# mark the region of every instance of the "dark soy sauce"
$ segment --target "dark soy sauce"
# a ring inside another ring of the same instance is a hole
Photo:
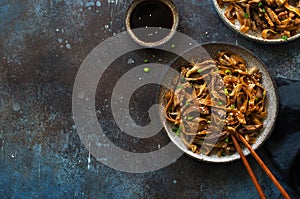
[[[153,42],[158,41],[162,39],[167,36],[172,28],[173,24],[173,13],[169,6],[162,2],[158,0],[149,0],[143,2],[136,6],[132,13],[130,17],[130,26],[131,28],[138,38],[146,42]],[[137,28],[142,28],[144,29],[133,30]],[[155,27],[157,28],[150,28]]]

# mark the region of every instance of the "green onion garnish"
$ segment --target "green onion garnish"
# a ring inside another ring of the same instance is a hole
[[[265,8],[262,8],[262,12],[265,13],[266,12]]]
[[[229,142],[229,138],[227,137],[225,140],[226,144],[227,143]]]
[[[189,121],[193,120],[193,118],[194,117],[190,116],[186,119]]]
[[[258,7],[260,7],[264,4],[261,2],[260,2],[258,3]]]
[[[196,71],[199,73],[204,72],[202,71],[204,70],[200,69]]]
[[[144,69],[145,74],[146,73],[150,72],[150,68],[146,67]]]
[[[189,101],[186,101],[185,104],[185,106],[188,106],[189,105]]]
[[[286,41],[288,38],[289,37],[285,35],[284,34],[281,38]]]
[[[230,107],[230,108],[235,109],[235,105],[233,103]]]
[[[218,103],[219,106],[223,105],[223,104],[220,100]]]
[[[249,14],[248,13],[244,13],[244,18],[249,18]]]
[[[230,75],[231,75],[231,70],[227,69],[226,71],[225,69],[225,74]]]
[[[180,135],[181,127],[176,127],[172,128],[172,130],[178,137]]]
[[[144,63],[149,63],[149,60],[148,59],[144,59]]]
[[[229,95],[229,92],[227,88],[225,88],[224,91],[226,95]]]
[[[178,89],[180,89],[184,87],[182,85],[178,85],[177,88]]]

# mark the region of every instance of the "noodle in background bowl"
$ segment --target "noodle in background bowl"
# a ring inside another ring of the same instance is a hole
[[[266,99],[266,103],[267,117],[263,121],[263,128],[261,129],[256,141],[252,146],[254,150],[258,149],[267,139],[271,133],[274,127],[278,112],[278,98],[277,93],[276,86],[267,69],[263,62],[257,57],[253,53],[246,49],[232,44],[220,43],[208,43],[194,48],[186,52],[181,56],[174,61],[171,66],[174,70],[180,71],[181,66],[186,65],[192,60],[203,61],[209,59],[214,59],[217,55],[219,51],[224,51],[241,56],[245,60],[247,68],[250,68],[254,66],[258,68],[262,75],[262,85],[266,88],[267,94]],[[160,118],[167,133],[172,142],[178,147],[185,153],[190,156],[201,161],[218,163],[225,162],[230,162],[236,160],[240,158],[238,151],[232,154],[219,157],[215,154],[207,155],[194,153],[186,147],[181,138],[181,137],[176,135],[172,130],[174,124],[167,121],[164,115],[164,107],[167,105],[164,99],[164,95],[168,92],[169,88],[163,87],[159,90],[158,99],[160,106],[159,112]],[[167,72],[164,77],[162,81],[164,85],[166,85],[170,88],[174,88],[174,78],[176,78],[171,72]],[[249,152],[248,149],[243,146],[243,153],[248,156]]]
[[[289,42],[294,40],[300,38],[300,33],[296,34],[293,36],[292,36],[286,40],[280,39],[266,39],[262,38],[261,33],[259,30],[255,31],[250,30],[246,33],[241,32],[240,29],[240,25],[238,21],[236,20],[234,24],[230,22],[230,20],[226,18],[226,17],[224,14],[226,10],[226,7],[222,8],[220,6],[218,3],[218,0],[213,0],[213,4],[216,11],[219,16],[224,23],[232,30],[236,32],[243,37],[247,39],[249,39],[255,42],[267,44],[279,44]]]

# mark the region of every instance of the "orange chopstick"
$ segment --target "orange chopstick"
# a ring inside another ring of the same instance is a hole
[[[290,197],[283,187],[282,187],[278,181],[268,168],[261,159],[252,148],[246,140],[242,135],[238,134],[239,136],[239,138],[245,146],[246,146],[258,163],[269,177],[274,184],[278,189],[285,199],[290,199]]]
[[[255,187],[257,190],[260,197],[260,198],[264,199],[267,197],[264,194],[264,193],[261,187],[258,182],[257,178],[255,177],[254,173],[249,164],[247,160],[242,152],[242,151],[238,142],[234,136],[234,135],[231,134],[231,137],[235,146],[235,147],[237,150],[243,162],[245,167],[248,172],[248,173],[250,176],[255,186]]]

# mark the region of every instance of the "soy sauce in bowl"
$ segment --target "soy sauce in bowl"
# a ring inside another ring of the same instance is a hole
[[[129,8],[127,14],[126,23],[127,29],[131,35],[133,39],[137,41],[140,44],[147,46],[147,44],[155,46],[160,44],[171,38],[176,30],[178,23],[178,14],[176,9],[174,5],[171,1],[167,0],[138,0],[133,3]]]
[[[133,11],[130,18],[130,25],[132,29],[136,28],[149,27],[160,27],[164,28],[171,29],[173,25],[173,16],[172,12],[168,6],[164,3],[160,1],[156,0],[152,1],[145,1],[136,6],[136,7]]]

